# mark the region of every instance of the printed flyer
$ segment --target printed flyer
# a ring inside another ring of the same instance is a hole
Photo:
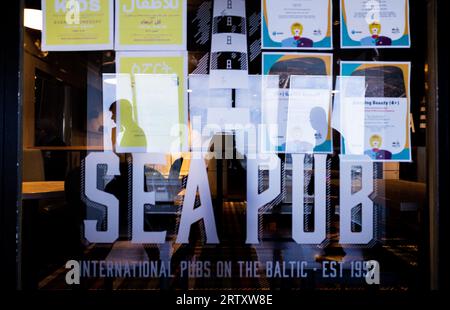
[[[115,45],[115,50],[186,50],[186,12],[187,0],[116,0]]]
[[[97,0],[83,1],[67,0],[63,1],[59,0],[42,0],[43,23],[42,40],[42,49],[45,51],[72,51],[95,50],[111,50],[113,47],[113,0]]]
[[[332,153],[331,113],[332,69],[332,54],[272,53],[263,53],[263,69],[262,122],[268,129],[268,135],[264,139],[263,147],[265,151],[287,153]],[[272,129],[275,124],[277,129]]]
[[[117,54],[117,83],[116,96],[122,105],[117,110],[116,148],[118,152],[157,152],[162,153],[169,152],[179,152],[187,148],[187,134],[186,129],[187,117],[185,76],[187,76],[186,52],[155,52],[151,53],[141,52],[122,52]],[[171,148],[176,144],[176,149]]]
[[[410,62],[361,62],[341,61],[341,74],[343,78],[363,79],[364,96],[352,96],[356,89],[341,89],[340,96],[340,124],[349,128],[342,128],[342,134],[341,153],[345,155],[367,155],[372,161],[389,161],[398,162],[411,160],[410,113]],[[351,137],[346,133],[352,133]]]
[[[210,143],[214,135],[218,133],[227,133],[234,132],[236,149],[241,154],[255,153],[257,150],[257,142],[256,129],[261,122],[261,75],[249,75],[249,88],[245,89],[237,89],[235,92],[235,108],[232,103],[233,99],[232,90],[224,88],[209,88],[204,85],[208,85],[209,75],[191,74],[189,77],[189,115],[191,131],[191,147],[193,151],[197,151],[201,150],[205,153],[209,152],[211,147]]]
[[[332,49],[332,0],[262,0],[262,19],[261,23],[262,27],[262,49]]]
[[[409,19],[409,0],[341,0],[341,48],[369,48],[373,47],[380,48],[410,48]]]

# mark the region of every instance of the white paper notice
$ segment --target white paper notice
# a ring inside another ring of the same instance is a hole
[[[410,47],[409,22],[409,11],[408,0],[341,0],[341,46],[345,48],[366,48],[372,46],[379,48],[391,48]]]
[[[158,153],[180,152],[180,149],[172,149],[173,146],[180,145],[179,138],[176,134],[177,128],[172,127],[179,123],[179,116],[178,79],[175,74],[135,74],[136,92],[137,116],[137,123],[143,130],[147,138],[150,143],[147,143],[147,152]]]
[[[318,76],[291,76],[291,81],[289,97],[287,124],[286,149],[286,153],[312,153],[315,147],[322,144],[327,140],[329,123],[331,92],[331,78]]]
[[[274,49],[297,49],[301,48],[318,49],[327,49],[332,48],[331,25],[331,0],[263,0],[263,18],[262,22],[263,32],[263,48]]]

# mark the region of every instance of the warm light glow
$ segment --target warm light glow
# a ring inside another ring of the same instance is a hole
[[[41,10],[31,9],[24,9],[24,25],[25,27],[34,29],[38,30],[42,30],[42,12]]]

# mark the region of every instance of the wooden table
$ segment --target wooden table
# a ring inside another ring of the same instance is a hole
[[[29,147],[26,147],[26,149],[31,149],[45,151],[104,151],[104,150],[103,146],[33,146]]]
[[[26,200],[37,199],[42,199],[63,197],[64,193],[64,181],[40,181],[36,182],[22,182],[22,199]]]

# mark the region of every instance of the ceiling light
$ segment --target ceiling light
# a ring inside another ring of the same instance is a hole
[[[38,30],[42,30],[42,12],[41,10],[31,9],[24,9],[24,25],[25,27],[34,29]]]

